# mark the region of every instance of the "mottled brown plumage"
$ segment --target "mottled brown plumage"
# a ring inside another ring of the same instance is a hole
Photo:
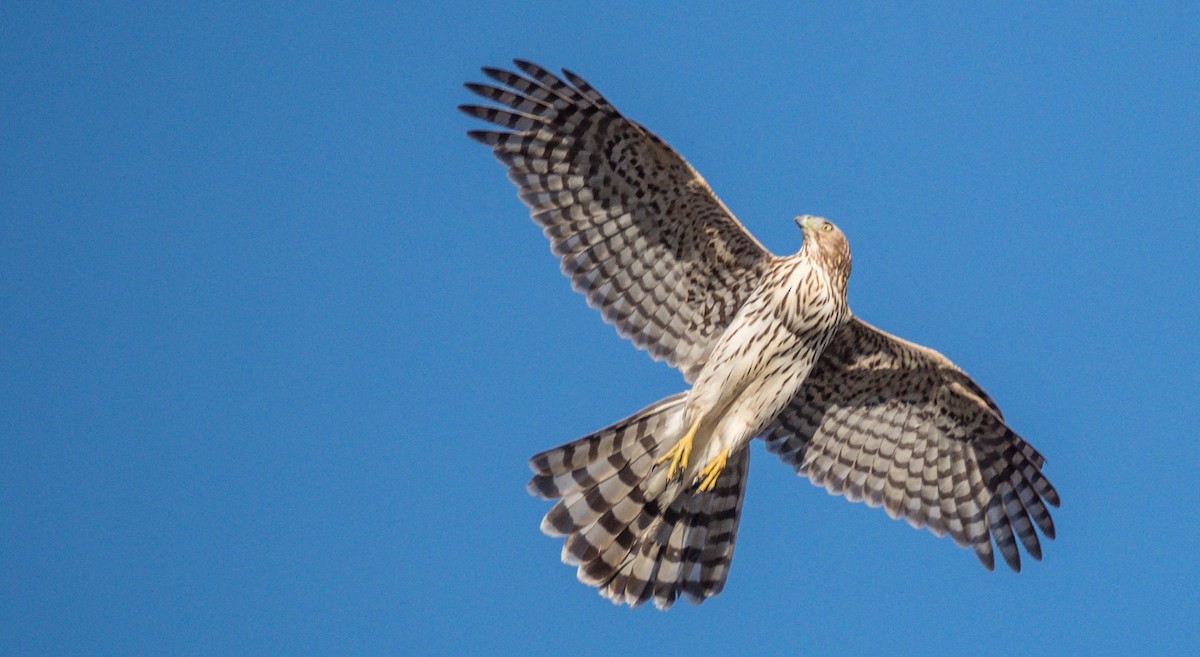
[[[851,256],[845,236],[829,221],[807,215],[796,218],[804,237],[798,253],[780,258],[769,253],[742,227],[688,163],[658,137],[623,116],[586,82],[568,71],[563,79],[533,64],[517,60],[518,73],[485,67],[484,72],[503,87],[469,83],[467,88],[499,106],[463,105],[461,110],[505,129],[470,131],[505,164],[573,284],[617,331],[654,356],[678,368],[692,388],[660,401],[607,428],[532,457],[529,492],[557,501],[542,521],[543,532],[565,537],[562,560],[577,566],[578,576],[615,602],[669,607],[680,595],[698,603],[722,590],[732,558],[748,465],[748,441],[757,435],[798,472],[834,493],[875,506],[973,549],[986,566],[993,567],[992,541],[1013,569],[1020,569],[1018,542],[1035,558],[1042,556],[1036,530],[1053,539],[1054,529],[1046,504],[1058,506],[1058,495],[1040,471],[1045,459],[1006,425],[997,407],[980,387],[941,354],[883,333],[852,317],[845,298]]]

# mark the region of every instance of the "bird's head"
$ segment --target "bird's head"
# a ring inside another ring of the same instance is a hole
[[[848,242],[844,234],[835,224],[824,218],[811,215],[800,215],[794,219],[802,231],[803,241],[801,252],[808,250],[812,257],[820,259],[828,271],[836,273],[848,280],[851,265],[851,258]]]

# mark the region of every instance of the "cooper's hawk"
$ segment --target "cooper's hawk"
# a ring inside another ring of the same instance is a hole
[[[1058,506],[1059,496],[1040,470],[1045,459],[1006,425],[997,406],[972,379],[939,353],[882,332],[852,316],[845,299],[851,259],[845,235],[828,220],[807,215],[796,218],[804,238],[797,254],[773,256],[743,228],[689,164],[656,135],[623,116],[583,79],[565,70],[565,80],[534,64],[517,60],[518,73],[486,67],[483,72],[504,87],[470,83],[467,88],[499,106],[464,105],[462,111],[505,128],[468,133],[493,149],[546,234],[572,283],[621,335],[680,370],[692,388],[666,398],[602,430],[532,457],[531,493],[558,501],[541,522],[544,533],[566,537],[562,559],[578,566],[578,577],[615,602],[669,607],[680,594],[697,603],[723,589],[733,552],[748,463],[748,442],[755,437],[811,481],[855,501],[863,501],[973,549],[986,568],[994,568],[992,541],[1011,568],[1020,570],[1019,542],[1037,560],[1042,556],[1035,525],[1047,539],[1055,536],[1047,504]]]

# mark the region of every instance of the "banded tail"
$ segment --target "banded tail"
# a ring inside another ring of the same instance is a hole
[[[542,521],[541,528],[546,535],[567,537],[562,552],[563,563],[578,565],[578,580],[599,588],[601,594],[618,604],[637,606],[652,598],[659,609],[668,609],[681,594],[695,604],[722,591],[732,559],[748,467],[749,450],[744,448],[732,455],[711,491],[701,492],[688,478],[668,480],[668,467],[655,464],[684,434],[683,410],[686,393],[679,393],[660,401],[615,424],[577,440],[535,455],[529,462],[535,474],[527,486],[532,495],[559,500]]]

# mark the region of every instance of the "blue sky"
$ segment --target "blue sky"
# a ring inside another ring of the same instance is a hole
[[[1007,5],[794,4],[784,12],[688,3],[669,7],[405,3],[341,9],[287,4],[121,7],[92,2],[57,8],[21,4],[0,16],[0,654],[18,655],[617,654],[668,650],[691,654],[1184,654],[1196,651],[1200,375],[1200,15],[1194,3]],[[460,84],[515,56],[579,71],[626,113],[659,133],[687,157],[756,236],[778,254],[797,249],[796,213],[824,214],[844,228],[855,256],[849,303],[869,323],[943,351],[984,384],[1016,428],[1041,450],[1064,503],[1055,515],[1060,537],[1020,574],[984,571],[969,552],[812,487],[755,444],[738,549],[726,592],[700,607],[617,609],[580,584],[537,525],[548,504],[525,495],[528,455],[595,429],[683,387],[679,376],[622,341],[570,288],[497,162],[462,133],[476,125],[453,108],[472,99]]]

